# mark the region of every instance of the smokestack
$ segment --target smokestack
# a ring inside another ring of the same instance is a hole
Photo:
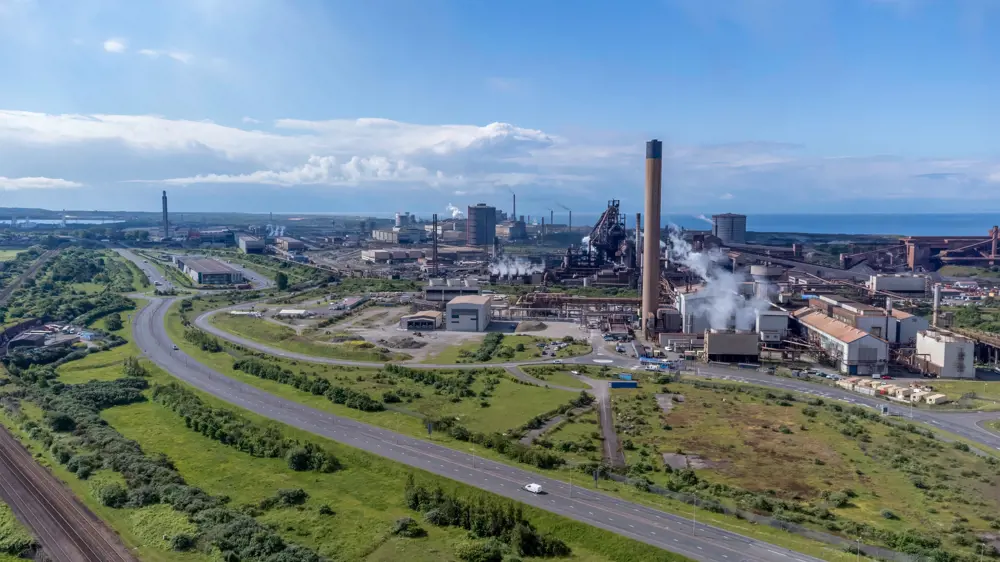
[[[550,218],[549,225],[554,224],[554,210],[550,209]]]
[[[545,232],[545,224],[544,215],[541,219],[541,239],[544,240]]]
[[[516,194],[512,192],[512,207],[513,205],[512,212],[511,217],[512,217],[511,221],[516,221],[517,219],[516,208]]]
[[[941,284],[935,284],[933,288],[933,305],[932,322],[932,326],[937,327],[938,324],[939,310],[941,298]]]
[[[642,315],[641,320],[643,329],[648,330],[653,327],[659,299],[660,257],[659,242],[660,236],[661,188],[662,162],[662,143],[655,139],[648,142],[646,146],[645,231],[643,252],[642,293]]]
[[[572,227],[572,211],[568,209],[568,230],[571,231]]]
[[[162,218],[164,234],[164,239],[169,237],[168,205],[168,201],[165,189],[162,193]]]
[[[437,277],[438,273],[438,216],[436,212],[432,216],[432,272],[434,277]]]

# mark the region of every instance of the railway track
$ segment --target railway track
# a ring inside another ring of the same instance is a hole
[[[51,558],[60,562],[138,562],[116,535],[88,510],[48,471],[36,463],[29,452],[4,428],[0,426],[0,497],[9,505],[16,515],[32,532],[39,542],[44,552]]]

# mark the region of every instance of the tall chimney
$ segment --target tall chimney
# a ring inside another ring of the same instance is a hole
[[[545,224],[544,215],[541,219],[541,239],[544,240],[545,234]]]
[[[662,143],[655,139],[647,142],[646,149],[645,225],[644,232],[642,287],[642,316],[641,321],[644,331],[650,331],[654,324],[659,300],[660,256],[659,242],[660,238],[661,188],[662,162]]]
[[[549,223],[550,225],[554,224],[554,210],[550,209],[550,219]]]
[[[512,192],[512,197],[513,207],[511,217],[512,222],[517,220],[516,207],[516,196],[517,195]]]
[[[568,230],[571,231],[572,227],[572,211],[568,209]]]
[[[164,234],[164,239],[169,237],[168,205],[168,201],[165,189],[162,193],[162,218]]]
[[[941,298],[941,284],[935,284],[933,288],[933,305],[932,322],[932,326],[937,327],[938,324],[939,310]]]

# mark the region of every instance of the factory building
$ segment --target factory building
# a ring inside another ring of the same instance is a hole
[[[375,241],[394,244],[409,244],[420,243],[424,241],[426,234],[424,229],[415,225],[406,225],[390,229],[380,229],[372,231],[372,237]]]
[[[225,285],[241,283],[244,281],[243,273],[223,263],[213,259],[187,259],[182,262],[183,272],[190,277],[195,283],[207,285]]]
[[[384,263],[388,264],[401,263],[413,263],[425,257],[424,251],[420,250],[406,250],[398,249],[372,250],[363,250],[361,254],[361,260],[370,263]]]
[[[264,241],[259,238],[249,235],[240,235],[238,239],[238,246],[241,251],[246,254],[260,254],[264,252],[265,245]]]
[[[706,361],[713,361],[733,363],[757,363],[759,359],[759,342],[757,334],[751,332],[739,331],[735,332],[710,330],[705,333],[705,352],[704,357]]]
[[[464,296],[477,296],[481,294],[481,288],[477,279],[430,279],[427,286],[424,289],[424,300],[435,302],[448,302],[457,297]]]
[[[975,351],[973,341],[963,337],[932,330],[923,330],[916,337],[916,355],[918,364],[924,372],[931,373],[943,378],[952,378],[973,379],[976,375],[974,364]]]
[[[789,330],[790,317],[787,312],[778,310],[774,311],[757,311],[755,330],[758,335],[760,340],[766,344],[777,344],[783,341],[787,337]]]
[[[878,291],[892,293],[904,296],[921,297],[925,296],[928,292],[928,277],[917,275],[871,275],[867,287],[872,291]]]
[[[712,235],[720,239],[723,244],[733,243],[738,244],[746,244],[746,216],[738,214],[726,213],[712,216]]]
[[[418,331],[431,331],[441,328],[443,321],[443,314],[439,311],[422,311],[417,313],[405,316],[400,319],[400,328],[405,330]]]
[[[916,333],[929,327],[929,322],[924,318],[895,309],[889,310],[844,299],[839,297],[823,295],[809,300],[809,307],[826,315],[895,345],[911,347],[916,343]]]
[[[487,295],[478,295],[476,296],[462,296],[452,299],[446,306],[447,331],[485,332],[491,320],[491,306],[492,298]]]
[[[496,208],[487,205],[482,202],[474,206],[469,206],[467,210],[466,233],[467,246],[492,246],[496,235]]]
[[[283,237],[285,236],[276,238],[276,244],[278,248],[286,252],[297,252],[305,250],[306,248],[305,244],[301,241],[290,237]]]
[[[808,340],[822,348],[841,372],[851,375],[868,375],[885,373],[887,368],[888,354],[888,343],[884,340],[851,325],[813,309],[807,308],[796,312],[793,316],[801,326]]]

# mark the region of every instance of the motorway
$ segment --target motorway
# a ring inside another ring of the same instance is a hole
[[[278,397],[228,377],[204,365],[173,346],[165,328],[166,313],[176,298],[152,298],[150,304],[137,314],[133,327],[135,342],[152,361],[176,377],[223,400],[259,414],[327,438],[503,496],[647,543],[701,561],[733,562],[754,561],[802,561],[818,559],[685,518],[537,474],[460,451],[331,414]],[[886,403],[834,387],[748,371],[706,366],[699,368],[699,375],[757,384],[875,407]],[[900,413],[994,449],[1000,449],[1000,436],[981,428],[980,423],[996,415],[977,413],[931,412],[917,409]],[[208,312],[196,318],[196,325],[218,337],[278,356],[321,363],[376,367],[382,364],[315,357],[286,351],[233,335],[208,324]],[[565,361],[569,363],[607,365],[622,368],[635,367],[636,361],[613,355],[604,355],[598,344],[596,354]],[[144,270],[151,279],[170,285],[155,269],[126,251],[118,250]],[[536,496],[521,489],[527,482],[540,483],[548,493]],[[459,368],[471,366],[413,364],[415,368]],[[516,367],[524,363],[501,363],[492,367]]]

